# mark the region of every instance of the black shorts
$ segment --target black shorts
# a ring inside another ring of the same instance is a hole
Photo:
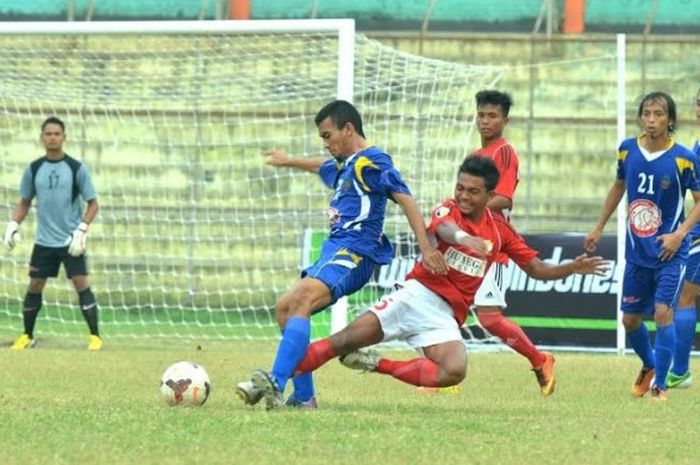
[[[75,276],[87,275],[87,268],[86,255],[84,254],[78,257],[71,256],[68,252],[68,247],[52,248],[34,244],[29,267],[29,276],[33,278],[40,278],[57,277],[61,262],[64,265],[67,277],[71,278]]]

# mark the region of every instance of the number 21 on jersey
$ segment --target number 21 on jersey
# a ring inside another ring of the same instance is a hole
[[[637,190],[637,192],[644,194],[654,195],[654,174],[648,175],[644,172],[640,172],[639,177],[640,181]]]

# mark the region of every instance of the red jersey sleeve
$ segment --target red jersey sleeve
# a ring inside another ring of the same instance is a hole
[[[430,223],[427,229],[429,233],[435,234],[438,226],[444,223],[450,223],[459,224],[461,217],[461,213],[452,198],[441,202],[432,209]]]
[[[524,269],[530,261],[538,256],[538,252],[527,245],[522,236],[516,232],[512,226],[505,220],[498,217],[494,217],[497,227],[501,237],[501,252],[506,255],[516,263],[520,268]]]
[[[519,177],[519,163],[517,154],[512,146],[506,143],[496,150],[492,158],[499,172],[500,177],[494,193],[507,198],[512,201]]]

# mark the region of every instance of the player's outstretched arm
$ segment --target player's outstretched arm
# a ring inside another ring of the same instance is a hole
[[[554,280],[563,278],[575,273],[582,274],[594,274],[600,276],[604,276],[610,269],[610,263],[602,257],[598,256],[590,257],[585,254],[577,256],[574,261],[564,264],[554,265],[544,262],[538,258],[531,259],[523,269],[530,277],[543,280]]]
[[[289,167],[316,173],[325,160],[326,159],[320,157],[314,158],[297,158],[291,157],[286,153],[277,149],[273,149],[262,152],[265,157],[265,163],[271,166],[278,167]]]
[[[694,205],[689,215],[676,231],[658,236],[657,241],[661,242],[660,246],[661,250],[659,257],[662,261],[667,261],[672,258],[680,247],[687,235],[700,218],[700,191],[692,191]]]
[[[446,274],[448,270],[447,264],[441,252],[434,248],[430,243],[422,216],[412,196],[408,194],[393,192],[392,197],[401,207],[416,237],[421,254],[423,263],[426,268],[432,272],[440,274]]]
[[[584,249],[588,252],[592,252],[596,249],[597,245],[601,238],[604,227],[624,195],[625,191],[625,184],[623,180],[617,179],[610,188],[601,211],[598,222],[594,229],[584,238]]]

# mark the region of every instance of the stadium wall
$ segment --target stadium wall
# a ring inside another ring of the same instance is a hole
[[[82,20],[87,16],[92,4],[91,18],[97,20],[142,19],[217,19],[217,11],[228,7],[229,0],[93,0],[36,0],[29,2],[22,0],[6,0],[0,3],[0,20],[65,20],[72,5],[75,20]],[[426,15],[428,2],[424,0],[347,0],[331,2],[322,2],[311,0],[283,0],[275,1],[251,0],[251,19],[351,18],[357,19],[359,30],[420,29]],[[700,31],[700,0],[660,0],[656,3],[645,0],[586,0],[585,5],[585,30],[599,32],[642,32],[650,17],[654,32],[675,33],[691,33]],[[429,13],[429,26],[432,31],[447,30],[469,32],[484,31],[529,32],[542,12],[540,0],[501,0],[497,2],[489,0],[439,0]],[[564,11],[564,0],[555,2],[557,17]]]

